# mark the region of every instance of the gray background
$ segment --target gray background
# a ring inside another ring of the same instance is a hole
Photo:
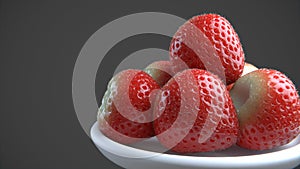
[[[94,32],[107,23],[122,16],[138,12],[163,12],[173,14],[187,19],[197,14],[208,12],[216,12],[228,18],[234,26],[240,37],[246,54],[246,60],[255,64],[260,67],[276,68],[286,73],[295,83],[298,90],[300,83],[299,69],[300,9],[300,1],[252,1],[179,1],[163,2],[154,0],[148,1],[120,1],[110,0],[106,2],[98,1],[35,1],[15,1],[1,0],[0,5],[0,90],[0,134],[0,168],[7,169],[28,169],[46,168],[52,169],[69,168],[78,169],[119,168],[101,155],[81,128],[73,108],[71,87],[73,67],[80,50],[84,43]],[[150,34],[136,36],[126,39],[114,46],[106,56],[99,68],[96,83],[96,92],[100,100],[103,94],[107,82],[122,59],[133,52],[145,48],[157,48],[168,49],[170,38],[168,37]]]

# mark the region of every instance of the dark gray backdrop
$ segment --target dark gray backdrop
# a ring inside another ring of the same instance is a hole
[[[51,0],[43,1],[17,1],[1,0],[0,5],[0,85],[1,89],[0,96],[0,145],[0,168],[7,169],[31,169],[44,168],[54,169],[67,168],[78,169],[119,168],[101,155],[81,128],[73,108],[71,87],[73,67],[80,50],[87,39],[102,26],[111,21],[125,15],[140,12],[163,12],[173,14],[187,19],[197,14],[208,12],[215,12],[225,16],[232,22],[241,39],[246,55],[246,59],[260,67],[276,68],[286,73],[295,83],[298,89],[300,84],[299,68],[300,10],[300,1],[293,0],[289,1],[233,1],[229,0],[223,1],[178,1],[162,2],[157,0],[145,1],[120,1],[110,0],[106,2],[100,1],[55,1]],[[162,36],[149,34],[132,37],[124,40],[115,46],[105,57],[107,64],[99,67],[96,83],[96,92],[100,100],[103,94],[105,87],[115,68],[122,58],[137,50],[153,47],[167,49],[170,38]]]

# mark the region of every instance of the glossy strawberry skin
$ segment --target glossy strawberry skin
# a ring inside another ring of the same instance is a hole
[[[244,53],[238,36],[229,22],[225,18],[215,14],[203,14],[192,18],[179,28],[172,39],[170,47],[170,59],[173,65],[174,72],[178,72],[187,68],[193,68],[206,69],[216,74],[217,75],[228,84],[235,82],[239,78],[242,73],[244,64]],[[216,55],[218,58],[211,59]],[[215,65],[211,67],[210,65]]]
[[[108,88],[103,98],[102,103],[99,109],[98,116],[99,128],[105,135],[113,140],[124,144],[128,144],[136,142],[154,135],[152,123],[152,115],[151,96],[152,92],[159,88],[158,84],[146,73],[140,70],[129,69],[121,72],[114,76],[109,83]]]
[[[259,150],[271,149],[288,143],[296,137],[300,132],[300,113],[299,96],[292,81],[289,79],[282,73],[278,71],[270,69],[259,69],[244,76],[236,82],[230,93],[236,106],[240,124],[240,132],[237,143],[240,146],[248,149]],[[248,99],[244,99],[244,101],[240,101],[243,96],[238,96],[243,87],[247,94],[248,93]],[[242,102],[237,104],[236,102]],[[249,89],[247,89],[248,85]]]
[[[243,76],[249,73],[258,69],[257,67],[250,63],[245,62],[242,74],[241,76]],[[232,88],[234,84],[235,83],[231,83],[233,84],[227,85],[227,89],[229,92]]]
[[[225,86],[218,77],[204,70],[196,69],[188,69],[175,75],[162,89],[161,91],[157,96],[156,104],[154,108],[154,129],[157,137],[161,144],[173,151],[182,153],[195,152],[204,152],[208,151],[221,150],[229,147],[236,142],[238,131],[238,123],[234,107]]]
[[[156,61],[152,63],[145,68],[144,71],[150,75],[159,85],[161,87],[163,87],[173,75],[173,72],[171,70],[171,65],[170,61]]]

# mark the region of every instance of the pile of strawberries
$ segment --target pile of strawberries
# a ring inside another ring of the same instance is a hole
[[[235,144],[241,147],[254,150],[260,150],[271,149],[288,143],[300,134],[300,101],[298,93],[292,81],[282,73],[276,70],[263,68],[259,69],[251,64],[245,62],[244,52],[238,36],[229,22],[222,16],[215,14],[203,14],[190,19],[179,28],[172,39],[169,50],[170,61],[158,61],[151,64],[143,70],[130,69],[121,72],[114,76],[109,83],[101,104],[98,115],[99,128],[105,135],[113,140],[123,144],[130,144],[151,137],[156,136],[160,143],[170,150],[181,153],[194,152],[203,152],[221,150],[228,148]]]

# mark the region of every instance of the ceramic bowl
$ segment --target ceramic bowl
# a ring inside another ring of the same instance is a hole
[[[155,137],[130,145],[123,145],[108,138],[99,131],[97,122],[91,127],[91,137],[94,143],[103,155],[116,164],[124,168],[131,169],[151,169],[155,168],[160,169],[216,169],[240,169],[244,168],[249,169],[291,169],[300,164],[300,135],[298,137],[288,144],[271,150],[263,151],[253,151],[241,148],[237,146],[232,146],[231,148],[221,151],[189,154],[179,155],[166,150],[161,146]]]

